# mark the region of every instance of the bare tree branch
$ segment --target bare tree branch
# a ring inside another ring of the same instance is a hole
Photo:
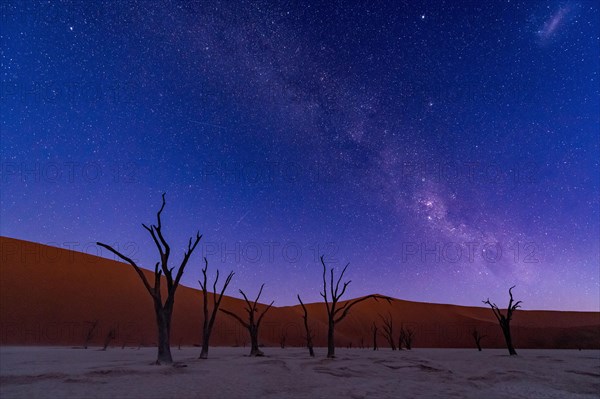
[[[345,267],[343,269],[338,278],[335,289],[335,296],[338,296],[338,295],[339,285],[342,279],[345,272],[349,265],[349,263],[347,263]],[[350,282],[344,283],[344,291],[345,289],[345,288]],[[343,295],[343,291],[339,296],[340,297]]]
[[[254,302],[253,306],[253,310],[256,310],[256,307],[259,299],[262,293],[262,291],[264,287],[264,282],[261,286],[257,296]]]
[[[324,256],[320,256],[320,260],[323,267],[323,291],[321,295],[324,299],[325,302],[328,315],[330,315],[330,307],[327,296],[327,292],[326,273],[326,266],[324,260]]]
[[[188,245],[188,249],[185,254],[182,262],[178,270],[173,287],[176,288],[179,286],[179,283],[189,259],[197,246],[202,237],[198,231],[193,245],[191,243],[191,237]]]
[[[244,299],[247,304],[247,306],[246,311],[250,314],[248,315],[252,315],[254,310],[251,303],[242,289],[237,290],[241,293],[244,298]]]
[[[256,322],[257,327],[259,327],[262,320],[265,315],[272,306],[274,302],[273,300],[261,314],[258,319],[257,324]]]
[[[144,274],[140,268],[133,260],[106,244],[99,242],[95,243],[100,246],[105,248],[119,257],[131,265],[137,273],[151,296],[155,297],[155,293],[153,288],[149,284]]]
[[[220,311],[232,317],[242,324],[244,327],[248,328],[251,327],[238,316],[234,313],[225,309],[222,309],[221,307]]]
[[[392,298],[375,294],[372,295],[369,295],[355,300],[346,302],[343,306],[335,311],[335,315],[336,314],[341,311],[343,311],[342,315],[335,319],[336,323],[344,319],[348,314],[351,308],[357,304],[364,301],[369,299],[373,299],[377,301],[377,299],[384,299],[391,304]]]

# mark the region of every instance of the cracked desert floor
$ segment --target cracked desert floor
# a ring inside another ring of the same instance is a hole
[[[198,360],[199,347],[173,348],[176,366],[151,366],[156,353],[155,348],[111,348],[104,352],[96,348],[82,349],[58,347],[0,347],[0,398],[60,398],[64,397],[115,398],[393,398],[401,397],[422,398],[452,397],[483,398],[597,398],[600,391],[600,350],[520,350],[518,357],[509,357],[505,350],[493,349],[478,352],[473,349],[416,349],[409,351],[354,349],[337,349],[337,359],[325,359],[325,348],[316,348],[316,358],[310,358],[304,348],[264,348],[266,357],[252,358],[246,356],[247,348],[211,348],[209,360]]]

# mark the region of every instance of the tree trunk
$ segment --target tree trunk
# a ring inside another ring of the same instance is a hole
[[[249,330],[251,341],[251,349],[250,356],[264,356],[264,353],[259,349],[258,338],[258,329],[250,327]]]
[[[333,358],[335,357],[335,353],[334,332],[334,328],[335,326],[332,320],[330,320],[328,326],[328,340],[327,344],[328,344],[327,358]]]
[[[210,332],[208,331],[204,331],[203,334],[202,346],[201,353],[199,357],[201,359],[206,359],[208,358],[209,346]]]
[[[389,338],[388,336],[388,341],[390,345],[391,350],[394,351],[396,350],[395,341],[394,343],[394,339],[391,335]]]
[[[309,354],[312,358],[313,357],[315,356],[313,346],[311,334],[310,330],[307,329],[306,334],[307,332],[307,346],[309,350]]]
[[[108,333],[105,339],[102,351],[106,351],[110,342],[114,339],[116,334],[114,328],[111,328]]]
[[[158,355],[157,359],[156,364],[169,364],[173,363],[170,347],[170,331],[171,315],[171,311],[160,309],[158,309],[156,313],[158,332]]]
[[[306,345],[308,348],[308,353],[310,356],[311,357],[315,357],[315,352],[313,349],[312,342],[312,338],[309,334],[308,337],[306,339]],[[310,330],[305,333],[310,334]]]
[[[510,327],[507,323],[506,325],[502,325],[502,329],[503,333],[509,353],[512,357],[512,355],[517,355],[517,353],[513,346],[512,339],[510,331]]]
[[[374,329],[373,332],[373,349],[374,351],[378,350],[377,339],[377,329]]]

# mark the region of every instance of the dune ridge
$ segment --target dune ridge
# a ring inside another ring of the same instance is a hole
[[[88,254],[0,236],[0,345],[82,345],[93,321],[98,322],[89,344],[101,344],[110,329],[117,331],[112,346],[150,346],[156,343],[154,314],[151,300],[135,273],[129,265]],[[401,323],[415,330],[414,347],[450,348],[475,347],[471,333],[475,327],[487,337],[482,341],[484,348],[503,348],[502,334],[492,313],[488,308],[414,302],[395,299],[392,303],[369,301],[358,304],[336,330],[336,345],[340,347],[368,347],[372,345],[371,324],[380,321],[378,314],[391,314],[398,333]],[[540,311],[518,310],[513,321],[513,336],[517,348],[547,349],[565,348],[600,349],[600,312]],[[181,285],[177,295],[173,319],[171,346],[201,344],[202,296],[199,290]],[[286,346],[300,346],[304,343],[301,307],[297,306],[272,307],[264,320],[260,335],[261,344],[278,347],[284,334]],[[224,315],[219,315],[210,344],[214,346],[246,346],[249,342],[246,331],[236,322]],[[316,337],[315,346],[326,346],[326,313],[322,303],[306,304]],[[231,297],[224,297],[222,307],[243,314],[244,301]],[[378,337],[378,345],[386,347],[383,337]]]

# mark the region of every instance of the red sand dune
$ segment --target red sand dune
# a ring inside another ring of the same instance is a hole
[[[92,321],[99,321],[92,343],[101,343],[110,328],[115,328],[117,333],[112,345],[153,345],[156,341],[153,305],[139,278],[129,265],[91,255],[0,236],[0,345],[81,345]],[[378,314],[392,314],[398,334],[401,322],[415,329],[414,347],[474,347],[471,331],[476,327],[488,337],[483,340],[483,347],[503,347],[502,335],[490,309],[394,300],[390,305],[384,301],[366,301],[354,307],[346,319],[336,328],[336,346],[370,346],[372,342],[371,325],[374,320],[381,324]],[[600,312],[517,311],[513,320],[514,341],[517,348],[600,348]],[[172,346],[199,344],[202,319],[202,299],[199,290],[181,286],[177,293],[173,323]],[[261,326],[260,341],[267,346],[279,345],[281,334],[286,332],[286,345],[297,346],[303,343],[302,311],[300,306],[273,307],[265,317]],[[211,344],[217,346],[246,345],[249,340],[246,331],[235,321],[221,313],[217,320]],[[317,346],[324,346],[326,335],[326,317],[323,303],[307,304]],[[226,296],[221,306],[244,316],[243,300]],[[386,347],[382,336],[378,340],[380,347]]]

